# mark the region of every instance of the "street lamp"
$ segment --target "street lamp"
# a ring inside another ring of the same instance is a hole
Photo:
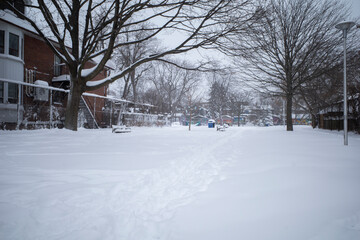
[[[344,93],[344,102],[343,109],[344,107],[343,113],[344,111],[344,145],[348,145],[348,129],[347,105],[347,91],[346,72],[346,46],[347,32],[356,24],[353,22],[349,21],[345,21],[336,25],[335,27],[343,31],[344,47]]]

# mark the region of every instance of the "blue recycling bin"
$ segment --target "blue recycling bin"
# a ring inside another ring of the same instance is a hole
[[[208,121],[208,128],[215,128],[215,121],[211,119]]]

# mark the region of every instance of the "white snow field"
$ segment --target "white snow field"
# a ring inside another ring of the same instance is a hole
[[[342,133],[319,130],[314,130],[310,127],[295,127],[295,132],[286,132],[284,127],[230,127],[224,133],[204,127],[194,127],[190,133],[186,127],[166,127],[162,128],[134,128],[130,134],[112,134],[111,129],[70,131],[66,130],[0,131],[0,239],[43,240],[61,239],[138,240],[290,240],[360,240],[360,135],[349,135],[349,146],[344,146]]]

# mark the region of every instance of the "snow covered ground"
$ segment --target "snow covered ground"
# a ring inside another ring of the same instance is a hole
[[[224,133],[203,127],[196,127],[190,132],[184,127],[162,128],[136,128],[129,134],[112,134],[110,129],[69,131],[65,130],[0,131],[0,239],[84,239],[145,240],[149,239],[184,240],[236,240],[240,239],[259,240],[307,240],[351,240],[360,239],[360,135],[349,134],[349,146],[343,146],[343,133],[311,129],[310,127],[295,127],[295,132],[286,132],[283,127],[258,128],[254,127],[229,128]]]

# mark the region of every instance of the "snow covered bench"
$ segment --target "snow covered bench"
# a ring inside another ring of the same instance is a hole
[[[223,126],[219,125],[221,126],[217,125],[216,127],[217,131],[225,131],[226,127],[224,126]]]
[[[112,133],[126,133],[131,132],[131,128],[129,127],[124,126],[126,125],[112,125]]]

